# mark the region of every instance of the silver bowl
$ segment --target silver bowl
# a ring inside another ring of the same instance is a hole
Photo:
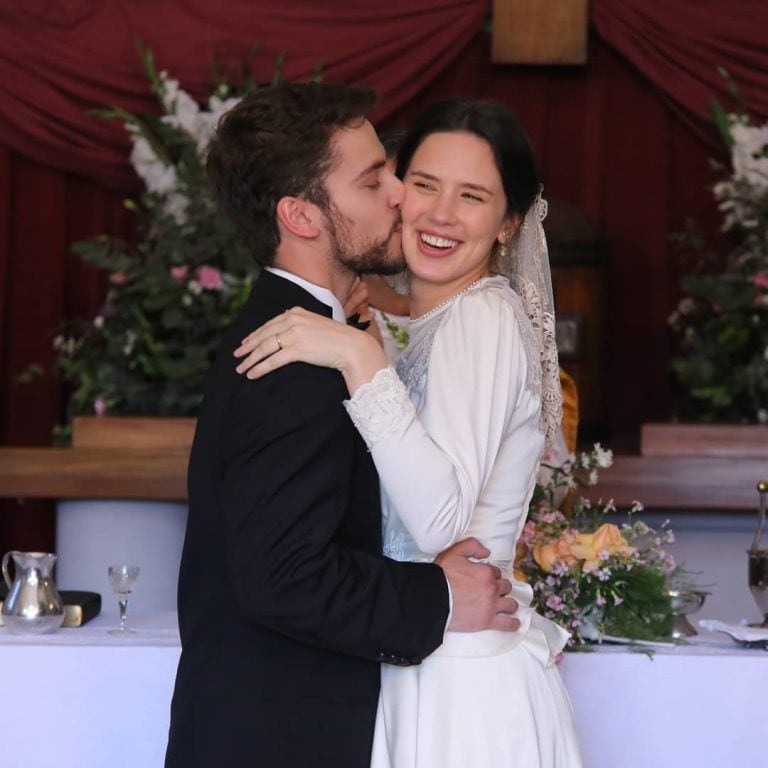
[[[687,615],[694,613],[702,607],[707,595],[712,594],[706,591],[690,589],[668,589],[667,594],[670,599],[670,612],[674,618],[671,637],[675,639],[680,639],[697,635],[696,631],[687,619]]]

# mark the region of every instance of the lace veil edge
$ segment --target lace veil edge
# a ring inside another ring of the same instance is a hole
[[[563,410],[563,401],[559,375],[559,365],[555,334],[555,311],[547,244],[543,224],[547,211],[547,203],[542,196],[540,189],[512,240],[504,263],[499,265],[501,273],[507,276],[513,289],[517,292],[533,328],[538,347],[541,370],[541,412],[539,426],[548,446],[553,443],[561,426]]]

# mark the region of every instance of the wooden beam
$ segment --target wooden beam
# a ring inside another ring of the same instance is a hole
[[[189,451],[146,451],[91,448],[0,448],[0,496],[18,498],[146,499],[182,501],[187,499],[186,480]]]
[[[147,450],[184,450],[188,452],[192,445],[196,424],[196,418],[167,417],[104,417],[82,416],[73,419],[72,444],[73,448],[91,448]]]
[[[586,494],[593,499],[601,497],[605,500],[612,498],[620,508],[628,507],[637,499],[647,507],[672,511],[733,510],[757,510],[758,496],[756,489],[757,482],[768,478],[768,460],[755,458],[676,457],[616,456],[612,468],[600,470],[599,483]]]
[[[587,58],[588,0],[497,0],[493,1],[492,62],[497,63],[539,64],[585,64]]]
[[[641,428],[641,440],[640,453],[645,456],[668,457],[688,456],[734,458],[757,458],[768,459],[768,425],[685,424],[681,423],[644,423]]]
[[[0,448],[0,497],[24,498],[145,499],[185,501],[188,451],[148,451],[105,449]],[[648,508],[670,511],[758,510],[757,482],[768,478],[768,460],[757,458],[723,458],[616,456],[612,468],[600,471],[600,482],[586,494],[592,499],[612,499],[621,508],[627,508],[637,499]]]

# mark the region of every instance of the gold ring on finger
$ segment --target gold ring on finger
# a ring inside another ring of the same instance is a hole
[[[275,334],[275,338],[278,348],[277,352],[283,349],[283,345],[278,334]]]

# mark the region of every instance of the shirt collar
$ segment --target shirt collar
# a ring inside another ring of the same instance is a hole
[[[332,315],[333,319],[341,322],[346,322],[343,306],[336,296],[328,289],[310,282],[292,273],[282,269],[270,266],[265,268],[265,270],[292,282],[304,289],[320,302],[328,306],[332,309]]]

